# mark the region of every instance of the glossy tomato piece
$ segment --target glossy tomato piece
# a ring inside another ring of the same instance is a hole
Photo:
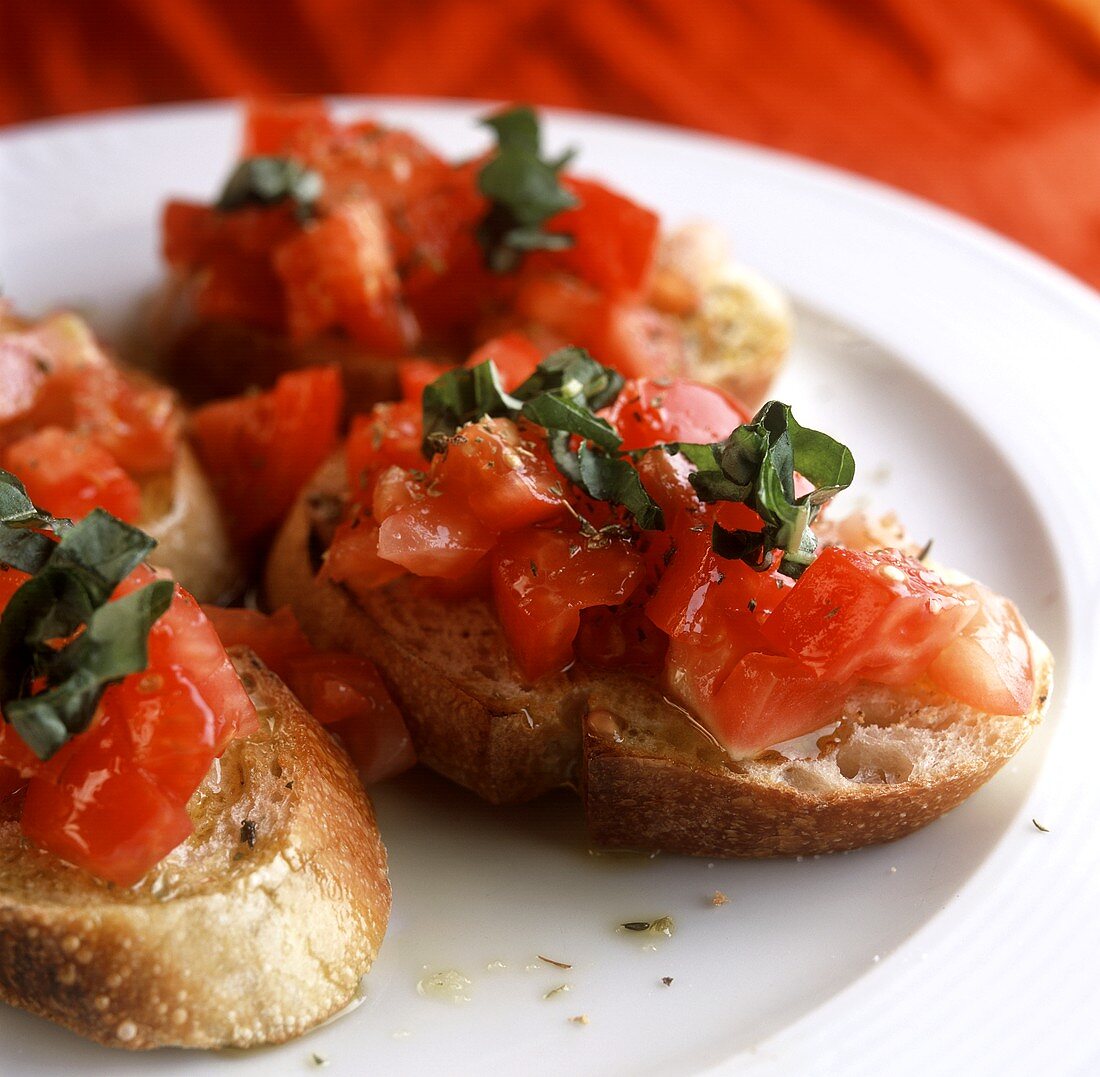
[[[382,557],[379,552],[379,527],[370,518],[358,514],[350,520],[342,522],[337,528],[319,574],[320,579],[343,584],[356,593],[365,592],[385,584],[405,574],[405,567]]]
[[[23,832],[36,846],[119,886],[131,886],[192,833],[192,822],[179,800],[135,768],[126,751],[97,737],[88,742],[73,741],[80,749],[73,751],[55,776],[35,776],[28,784],[21,823]]]
[[[290,660],[310,651],[311,647],[292,610],[287,605],[268,615],[256,610],[241,608],[227,608],[204,604],[201,609],[213,625],[225,647],[244,645],[250,647],[268,667],[285,680]]]
[[[402,772],[415,764],[416,756],[404,721],[373,664],[363,658],[345,653],[321,652],[301,656],[291,661],[286,681],[313,716],[343,743],[365,784],[371,784]]]
[[[1015,605],[977,582],[958,586],[958,590],[977,604],[977,611],[960,635],[933,661],[928,671],[931,681],[945,693],[987,714],[1024,715],[1034,703],[1035,679],[1026,626]]]
[[[510,332],[489,340],[475,350],[464,365],[469,369],[487,361],[492,361],[496,368],[502,387],[510,393],[532,375],[542,358],[542,352],[527,336],[518,332]]]
[[[764,624],[764,633],[776,651],[794,658],[820,677],[839,682],[856,676],[886,684],[909,685],[925,673],[936,658],[958,637],[978,609],[975,602],[918,561],[894,550],[884,550],[871,553],[831,547],[822,550]]]
[[[275,254],[275,268],[285,287],[288,332],[293,340],[304,341],[335,327],[345,330],[353,339],[384,354],[405,353],[418,337],[415,321],[400,301],[398,279],[388,244],[385,219],[378,204],[364,200],[339,206],[326,217],[305,227],[297,236],[282,243]]]
[[[647,285],[655,257],[660,223],[657,214],[598,182],[569,175],[562,178],[562,186],[577,197],[579,205],[556,215],[548,223],[546,230],[573,236],[573,246],[546,257],[594,285],[609,296],[640,293]]]
[[[427,359],[409,359],[398,362],[398,377],[402,399],[420,405],[424,389],[451,368],[446,364]]]
[[[515,424],[504,418],[487,418],[463,427],[441,456],[434,458],[432,471],[444,498],[452,498],[464,504],[487,527],[498,532],[513,530],[560,516],[564,508],[563,479],[546,455],[526,446]]]
[[[623,439],[623,450],[634,450],[669,442],[710,443],[724,441],[734,429],[750,420],[748,413],[736,399],[720,388],[683,379],[658,379],[643,377],[627,380],[613,405],[601,412]]]
[[[245,106],[242,157],[265,155],[284,155],[305,139],[330,137],[334,127],[324,100],[318,97],[249,98]]]
[[[849,690],[847,686],[819,678],[791,658],[748,652],[738,660],[713,696],[702,704],[697,713],[733,758],[753,757],[770,746],[813,732],[839,717]]]
[[[685,366],[683,334],[674,319],[640,302],[623,301],[608,306],[597,332],[584,343],[597,359],[628,377],[643,377],[668,378],[677,375]]]
[[[625,668],[652,671],[660,669],[666,654],[669,642],[667,636],[653,625],[640,606],[629,605],[613,610],[607,607],[593,607],[582,611],[579,630],[575,640],[575,654],[583,661],[602,668],[615,669]]]
[[[270,391],[211,403],[197,410],[191,417],[195,446],[238,541],[248,543],[281,520],[290,507],[301,487],[335,448],[343,407],[343,388],[337,367],[312,367],[282,375]]]
[[[137,484],[118,464],[112,455],[87,437],[55,427],[46,427],[11,444],[3,454],[4,468],[21,477],[31,501],[57,516],[78,520],[98,506],[130,523],[137,522],[141,513],[141,492]]]
[[[617,605],[631,596],[643,578],[642,558],[624,541],[617,539],[589,543],[576,534],[531,528],[504,536],[493,555],[493,591],[496,608],[513,654],[524,676],[533,681],[566,668],[573,659],[573,642],[580,625],[580,611],[591,607]]]
[[[352,420],[346,443],[347,479],[353,497],[370,497],[376,476],[387,467],[396,466],[408,469],[426,468],[427,464],[421,452],[422,437],[421,406],[419,400],[406,400],[402,402],[377,404],[368,414],[355,416]]]
[[[377,478],[371,503],[371,513],[375,522],[380,523],[396,512],[424,499],[427,495],[422,478],[415,478],[412,473],[401,467],[391,466],[382,471]]]
[[[460,502],[442,496],[425,498],[393,513],[379,526],[377,552],[381,558],[420,576],[456,578],[467,574],[495,543],[497,535]]]

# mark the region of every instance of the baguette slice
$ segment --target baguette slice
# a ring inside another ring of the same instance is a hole
[[[272,550],[265,583],[271,605],[291,604],[314,644],[355,650],[375,662],[408,723],[422,762],[495,804],[528,799],[559,785],[574,786],[584,799],[592,839],[600,845],[711,856],[806,855],[892,840],[921,827],[968,797],[1017,751],[1044,714],[1051,687],[1052,657],[1037,636],[1028,638],[1037,681],[1033,706],[1025,716],[984,715],[930,689],[895,692],[869,684],[852,693],[834,729],[750,761],[734,762],[691,717],[664,698],[659,685],[638,675],[574,666],[566,673],[527,686],[511,659],[502,630],[487,602],[476,599],[455,603],[434,598],[424,581],[403,577],[386,587],[357,593],[315,578],[319,543],[312,540],[311,507],[342,496],[343,462],[334,458],[320,471],[287,520]]]
[[[213,1048],[283,1042],[327,1019],[355,1000],[360,979],[377,955],[391,904],[385,854],[370,805],[347,758],[288,690],[245,648],[234,648],[232,657],[261,715],[262,732],[232,742],[188,804],[196,832],[132,889],[117,888],[28,845],[13,818],[0,819],[0,997],[105,1045],[137,1049],[170,1046]]]

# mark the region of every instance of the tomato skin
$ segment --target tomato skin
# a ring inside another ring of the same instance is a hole
[[[356,766],[363,784],[372,784],[403,772],[416,763],[416,755],[401,713],[393,702],[375,667],[367,660],[346,653],[318,652],[291,659],[286,681],[314,717],[342,742]]]
[[[409,359],[398,362],[398,377],[402,400],[420,405],[424,389],[450,369],[447,364],[427,359]]]
[[[490,360],[493,362],[504,390],[510,393],[531,376],[543,357],[542,352],[527,336],[518,332],[509,332],[487,341],[474,351],[464,365],[468,369]]]
[[[471,512],[461,504],[442,497],[425,499],[398,510],[380,524],[378,536],[378,553],[380,557],[417,575],[454,579],[467,574],[494,545],[496,533],[490,530]]]
[[[211,623],[225,647],[244,645],[250,647],[268,667],[283,678],[291,658],[310,651],[310,645],[290,607],[283,607],[269,615],[256,610],[241,608],[228,608],[203,604],[202,611]]]
[[[493,553],[492,583],[495,605],[511,649],[524,676],[532,681],[565,668],[573,660],[573,642],[580,626],[580,611],[590,607],[614,605],[627,600],[643,578],[642,558],[621,540],[610,540],[603,546],[586,543],[577,534],[531,528],[505,535]]]
[[[338,525],[319,574],[319,579],[344,584],[355,594],[368,592],[405,574],[405,567],[379,556],[380,529],[372,520],[357,516]]]
[[[436,477],[443,497],[453,497],[460,501],[487,527],[499,532],[513,530],[560,516],[563,510],[562,477],[545,456],[526,448],[515,424],[503,418],[487,419],[467,425],[433,462],[432,475]]]
[[[368,414],[355,416],[352,420],[345,447],[348,483],[354,497],[371,497],[375,478],[380,471],[389,466],[398,466],[408,469],[422,469],[426,464],[421,451],[422,433],[420,401],[408,400],[377,405]]]
[[[623,439],[623,451],[630,451],[669,442],[711,443],[725,440],[735,428],[751,420],[743,405],[728,393],[718,387],[680,379],[669,380],[640,377],[626,381],[615,402],[601,413]]]
[[[205,405],[191,416],[195,448],[210,478],[237,541],[247,544],[285,517],[300,488],[335,448],[344,400],[339,369],[334,367],[310,367],[280,376],[273,389],[263,394],[246,395]]]
[[[317,97],[250,98],[245,104],[242,154],[244,158],[261,155],[282,155],[298,141],[309,135],[324,136],[332,133],[333,127],[324,99]]]
[[[887,684],[909,685],[926,672],[936,657],[958,636],[976,612],[976,604],[913,558],[888,550],[871,553],[832,547],[822,550],[764,624],[764,633],[777,652],[791,656],[822,678],[839,682],[857,676]]]
[[[79,520],[99,506],[127,522],[135,523],[141,515],[141,492],[137,484],[118,464],[110,453],[86,437],[57,427],[46,427],[13,443],[3,453],[4,468],[18,475],[23,481],[31,500],[56,516]]]
[[[1027,713],[1034,701],[1035,679],[1026,627],[1015,605],[1010,601],[978,583],[960,585],[958,589],[977,603],[977,612],[958,637],[933,662],[927,671],[932,683],[943,692],[983,712],[990,714],[1021,715]]]
[[[573,235],[574,243],[570,248],[552,254],[547,259],[588,281],[610,296],[641,293],[647,285],[655,257],[660,223],[658,215],[598,182],[569,175],[562,178],[562,186],[579,199],[579,206],[556,215],[547,225],[548,231]]]

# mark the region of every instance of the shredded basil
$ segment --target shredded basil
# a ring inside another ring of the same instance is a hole
[[[316,215],[316,205],[323,192],[323,180],[320,174],[291,158],[272,156],[254,156],[241,161],[230,175],[215,205],[217,211],[229,213],[251,206],[269,206],[288,200],[293,203],[296,218],[303,223]]]
[[[480,123],[493,129],[497,139],[496,151],[478,172],[478,189],[491,203],[477,230],[477,238],[485,253],[486,264],[494,272],[503,274],[517,270],[527,252],[535,250],[561,250],[572,246],[573,238],[567,234],[546,232],[542,227],[553,215],[578,205],[578,200],[561,185],[558,173],[573,156],[571,149],[553,161],[542,156],[539,120],[529,106],[519,106],[484,118]]]
[[[711,540],[716,553],[728,559],[738,559],[760,570],[769,567],[771,552],[782,550],[781,571],[796,579],[816,556],[817,540],[810,526],[822,506],[836,494],[849,486],[854,478],[855,464],[849,449],[826,434],[798,425],[788,405],[770,400],[749,423],[737,427],[724,442],[709,445],[669,444],[667,451],[683,453],[696,468],[690,479],[699,497],[707,502],[728,501],[745,503],[763,519],[762,530],[728,529],[715,523]],[[795,495],[794,476],[796,470],[816,487],[800,497]]]
[[[153,539],[98,508],[74,526],[33,508],[19,479],[0,471],[0,546],[5,563],[31,575],[14,593],[0,617],[0,707],[4,717],[40,759],[47,760],[73,736],[86,729],[107,686],[146,667],[148,632],[172,601],[173,583],[157,580],[116,601],[109,601],[116,587],[156,545]],[[56,542],[43,532],[52,531],[60,536]]]

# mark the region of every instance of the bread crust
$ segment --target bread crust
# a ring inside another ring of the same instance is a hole
[[[135,1049],[171,1046],[200,1048],[245,1047],[286,1041],[327,1019],[354,1001],[361,977],[369,968],[381,942],[391,906],[386,857],[369,803],[347,758],[287,689],[245,648],[234,648],[233,658],[260,712],[263,731],[232,743],[188,805],[196,833],[132,889],[117,888],[28,845],[11,817],[0,824],[0,998],[105,1045]]]
[[[985,782],[1018,750],[1044,714],[1051,690],[1053,659],[1036,636],[1030,639],[1037,684],[1034,705],[1025,716],[985,716],[927,688],[894,695],[883,689],[852,697],[832,746],[812,747],[805,765],[773,752],[746,763],[733,762],[691,718],[665,698],[658,684],[634,674],[574,666],[567,673],[525,689],[491,610],[479,599],[457,605],[432,600],[420,581],[404,577],[387,587],[356,594],[314,577],[309,500],[343,495],[343,459],[333,458],[320,470],[289,516],[273,548],[265,581],[271,605],[291,604],[316,644],[351,649],[374,660],[405,715],[421,761],[494,803],[525,800],[561,785],[576,787],[584,802],[591,838],[599,845],[720,857],[756,857],[830,852],[893,840],[919,828],[956,806]],[[438,647],[439,626],[449,621],[462,626],[452,647]],[[492,660],[496,677],[477,680],[477,668]],[[942,750],[950,739],[955,754]]]

